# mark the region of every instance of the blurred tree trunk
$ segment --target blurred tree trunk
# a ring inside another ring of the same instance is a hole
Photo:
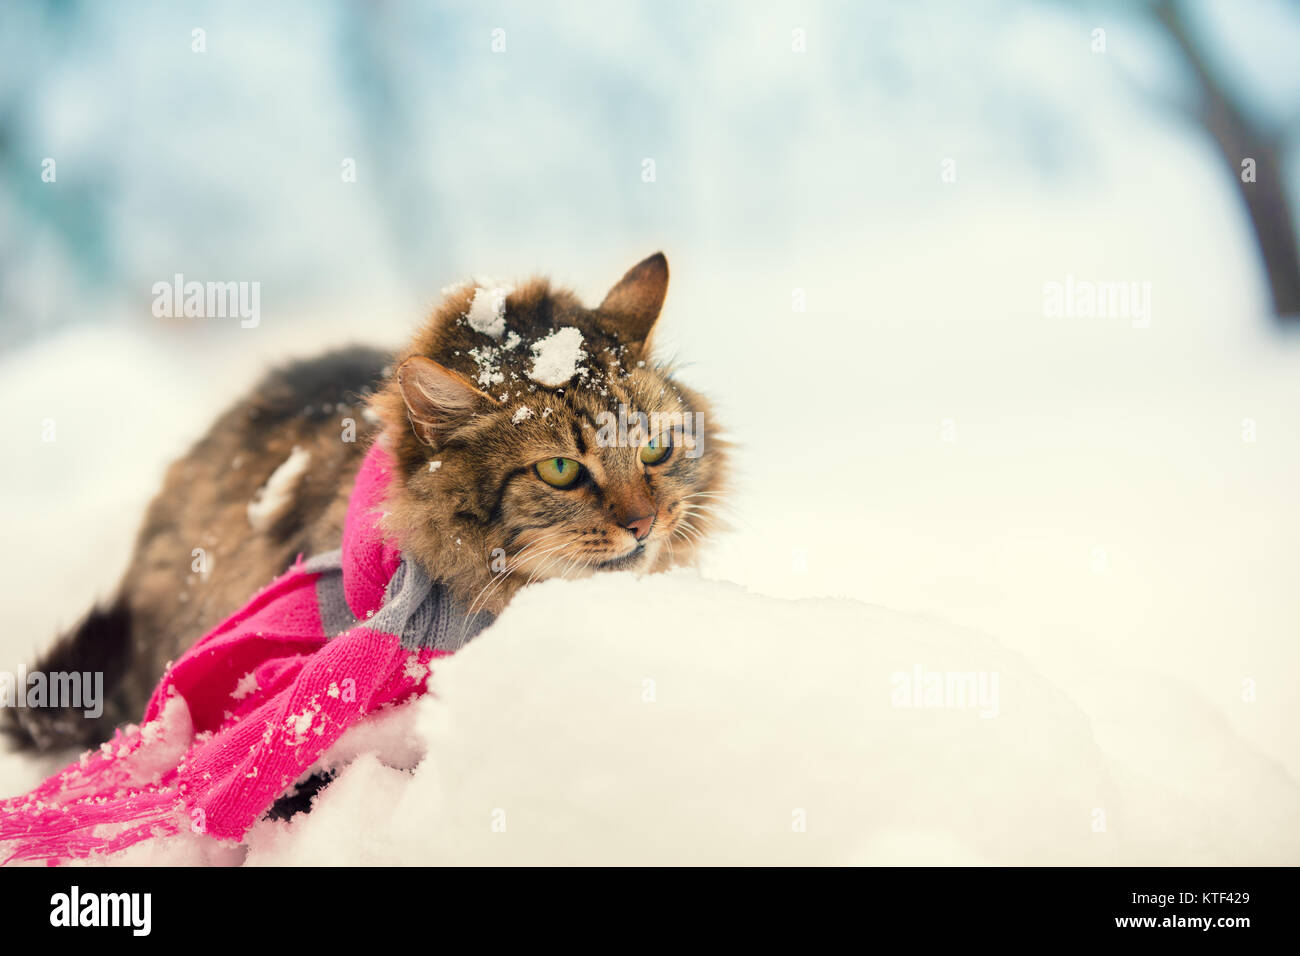
[[[1218,81],[1172,0],[1160,0],[1152,7],[1156,18],[1171,37],[1193,74],[1198,100],[1195,116],[1214,140],[1245,205],[1269,281],[1274,308],[1279,319],[1293,324],[1300,320],[1300,259],[1292,208],[1284,186],[1282,163],[1283,144],[1278,137],[1255,124]],[[1242,181],[1242,161],[1248,158],[1255,160],[1255,182]]]

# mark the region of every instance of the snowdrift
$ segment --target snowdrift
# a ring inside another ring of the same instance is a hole
[[[1086,704],[1054,685],[1024,659],[982,634],[852,601],[776,599],[683,573],[643,579],[621,574],[541,584],[523,592],[494,626],[435,671],[429,696],[355,727],[323,761],[339,774],[305,815],[257,824],[242,847],[220,847],[191,834],[146,843],[110,861],[115,863],[376,864],[767,864],[1294,863],[1297,787],[1282,770],[1247,747],[1202,700],[1150,677],[1118,674],[1111,665]],[[1087,698],[1089,680],[1074,682]]]

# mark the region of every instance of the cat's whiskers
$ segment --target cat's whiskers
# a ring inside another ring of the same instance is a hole
[[[524,561],[545,556],[563,547],[565,542],[538,554],[538,551],[558,538],[564,537],[563,532],[552,532],[526,545],[515,554],[513,567],[508,567],[491,580],[479,593],[471,604],[466,616],[467,622],[474,615],[476,606],[481,607],[510,576],[523,565]]]
[[[535,570],[530,576],[524,586],[527,586],[542,575],[547,573],[553,567],[571,556],[567,554],[562,553],[551,559],[543,566]],[[559,576],[563,576],[562,572]]]
[[[581,562],[576,570],[583,571],[590,571],[595,574],[591,569],[592,564],[598,555],[594,554],[580,554],[576,556]],[[566,574],[568,569],[566,567]]]
[[[685,540],[690,541],[693,545],[698,543],[704,539],[704,533],[685,517],[679,519],[673,534],[680,534]]]
[[[724,521],[737,519],[746,524],[750,524],[744,517],[740,515],[730,503],[725,501],[718,502],[692,502],[685,505],[685,509],[693,513],[714,515]]]
[[[697,506],[691,505],[684,509],[677,519],[677,525],[685,524],[694,525],[693,518],[700,518],[706,520],[710,520],[712,515],[703,511]]]
[[[491,597],[521,565],[517,564],[497,576],[485,586],[471,604],[465,616],[465,626],[463,633],[467,632],[469,626],[476,612],[475,607],[484,608]],[[552,552],[546,551],[538,555],[530,555],[530,557],[544,557]],[[551,550],[558,550],[564,545],[560,545]]]
[[[544,538],[529,550],[525,549],[518,554],[514,566],[508,569],[507,573],[499,579],[497,583],[501,583],[515,571],[524,567],[526,563],[532,563],[535,567],[537,562],[556,552],[563,550],[568,544],[567,536],[560,532],[557,532]],[[553,543],[558,539],[560,543]]]
[[[576,555],[570,555],[564,566],[556,577],[562,578],[566,578],[579,558],[581,556],[574,554]]]
[[[697,492],[681,497],[680,502],[693,502],[686,507],[715,508],[721,508],[734,515],[737,513],[730,495],[714,492]],[[691,500],[701,498],[709,500],[701,502]]]
[[[549,561],[544,565],[537,568],[532,572],[524,586],[527,586],[535,580],[542,579],[541,577],[568,555],[561,553]],[[553,549],[557,551],[562,549]]]
[[[716,530],[717,524],[726,527],[727,522],[737,519],[754,530],[753,525],[734,511],[724,513],[712,506],[695,503],[686,506],[682,518],[687,519],[692,516],[696,516],[713,525],[707,530]]]

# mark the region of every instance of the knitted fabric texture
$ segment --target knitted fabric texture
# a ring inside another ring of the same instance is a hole
[[[430,660],[453,652],[491,621],[484,613],[469,619],[438,583],[384,538],[377,524],[391,474],[391,457],[378,443],[367,453],[351,496],[340,550],[297,563],[197,643],[166,672],[153,694],[140,726],[130,726],[26,795],[0,801],[0,860],[60,862],[115,852],[149,838],[188,830],[237,842],[352,724],[379,709],[424,693]]]

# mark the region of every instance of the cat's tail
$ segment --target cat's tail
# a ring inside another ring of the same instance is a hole
[[[76,627],[62,636],[26,673],[24,687],[15,686],[0,708],[0,730],[21,749],[44,751],[68,747],[86,748],[107,741],[123,715],[116,699],[132,653],[132,615],[124,597],[120,596],[110,604],[93,608]]]

